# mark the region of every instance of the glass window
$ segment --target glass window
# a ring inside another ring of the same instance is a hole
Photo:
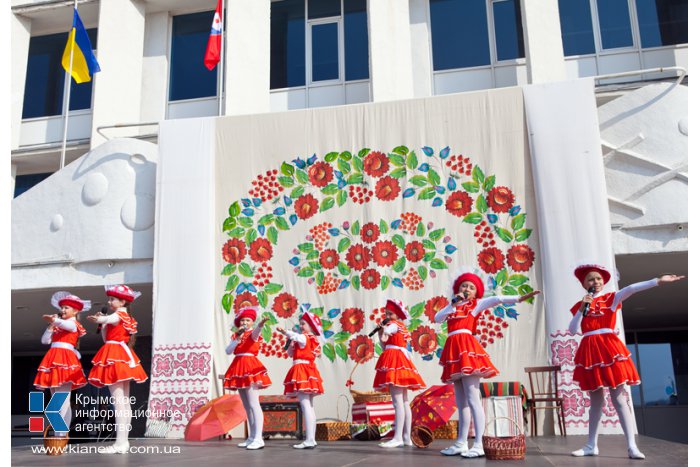
[[[338,62],[338,23],[330,23],[313,25],[311,30],[312,40],[312,81],[335,80],[339,78]]]
[[[490,64],[489,40],[486,10],[486,2],[482,0],[430,0],[430,13],[433,65],[435,71],[459,68],[481,66]]]
[[[61,64],[63,54],[68,36],[66,32],[43,36],[35,36],[30,39],[22,118],[33,118],[62,115],[65,78],[66,73]],[[71,79],[70,111],[91,108],[92,92],[92,81],[78,84]],[[93,46],[97,43],[97,29],[87,29],[88,36]]]
[[[630,19],[628,0],[597,0],[598,15],[603,49],[611,49],[616,48],[629,47],[633,45],[632,33]]]
[[[636,0],[636,6],[642,47],[645,48],[688,43],[688,0]]]
[[[524,46],[520,7],[520,0],[500,0],[493,2],[493,10],[495,30],[497,58],[498,61],[510,60],[524,57]]]
[[[15,185],[14,196],[15,198],[47,178],[53,174],[51,173],[38,173],[40,174],[21,175],[15,176]]]
[[[170,70],[170,101],[217,96],[217,67],[210,71],[204,66],[204,57],[210,33],[214,11],[173,16]]]
[[[344,0],[344,24],[345,80],[349,81],[369,78],[368,39],[368,35],[366,5],[366,0]]]
[[[271,89],[285,88],[289,87],[302,86],[306,84],[305,71],[305,9],[304,0],[287,0],[278,2],[271,2],[271,62],[270,71]]]
[[[329,17],[340,16],[341,12],[341,0],[308,0],[308,19],[315,19]]]
[[[558,0],[564,55],[566,56],[592,54],[595,53],[595,44],[590,5],[590,0]]]

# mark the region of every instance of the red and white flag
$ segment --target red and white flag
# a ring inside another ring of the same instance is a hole
[[[212,23],[211,30],[204,59],[204,64],[210,71],[218,64],[221,58],[222,36],[222,0],[218,0],[217,6]]]

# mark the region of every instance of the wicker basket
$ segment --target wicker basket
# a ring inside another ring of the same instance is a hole
[[[319,422],[316,425],[316,439],[322,441],[329,441],[348,440],[352,439],[350,427],[351,423],[347,421],[350,413],[350,403],[347,396],[341,394],[338,399],[337,408],[337,419],[332,419]],[[347,410],[345,418],[345,421],[341,420],[339,403],[341,398],[345,398],[347,405]]]
[[[48,437],[49,425],[45,429],[43,434],[44,438],[44,445],[46,449],[46,454],[48,455],[55,456],[63,454],[64,449],[67,445],[69,440],[68,436],[62,437]]]
[[[433,434],[435,439],[457,439],[459,425],[457,420],[450,420],[444,425],[442,425],[434,430]]]
[[[508,437],[500,437],[483,435],[483,446],[486,458],[492,460],[520,460],[525,458],[526,443],[525,442],[525,436],[522,429],[516,421],[508,417],[495,417],[486,424],[487,426],[491,423],[498,419],[506,419],[511,421],[518,429],[520,434]]]
[[[434,435],[432,430],[425,426],[421,425],[417,425],[412,428],[411,433],[411,440],[417,448],[426,448],[432,443],[434,439]]]
[[[387,402],[391,402],[391,397],[389,393],[385,393],[372,391],[368,391],[366,392],[354,390],[352,388],[352,376],[359,365],[363,361],[358,361],[353,368],[348,379],[349,386],[349,390],[353,398],[354,402],[359,404],[364,403]]]

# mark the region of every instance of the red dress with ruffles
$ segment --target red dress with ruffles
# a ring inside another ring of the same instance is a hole
[[[72,390],[80,388],[86,385],[87,383],[80,361],[77,356],[75,351],[69,348],[53,347],[48,350],[40,364],[34,382],[34,386],[38,389],[43,389],[56,388],[70,381]],[[59,342],[73,346],[74,349],[77,344],[78,339],[86,334],[84,327],[76,320],[75,322],[77,329],[74,333],[55,327],[51,337],[51,342],[55,344]]]
[[[632,360],[630,352],[614,332],[583,336],[574,358],[575,367],[573,375],[573,379],[578,382],[581,389],[587,391],[592,391],[603,387],[614,388],[623,384],[634,385],[640,384],[640,378]],[[622,306],[618,305],[616,310],[611,310],[616,294],[612,292],[593,298],[588,314],[581,320],[581,330],[583,334],[602,329],[615,329],[617,312]],[[580,300],[570,310],[574,316],[581,306]]]
[[[321,376],[315,364],[315,358],[321,354],[321,347],[316,337],[309,333],[303,333],[307,340],[305,345],[302,349],[296,341],[292,342],[292,355],[294,362],[287,374],[284,381],[284,395],[293,395],[297,393],[306,393],[315,395],[324,393],[323,385]]]
[[[266,367],[262,364],[258,358],[260,337],[255,341],[251,336],[254,331],[249,329],[243,333],[234,351],[234,358],[227,371],[224,377],[224,389],[245,389],[253,386],[258,389],[265,388],[271,385],[271,381],[268,375]]]
[[[130,336],[137,333],[137,321],[125,310],[115,311],[121,320],[115,324],[106,324],[103,333],[105,343],[98,351],[92,361],[93,367],[89,373],[88,380],[91,384],[97,387],[108,386],[119,382],[133,380],[139,383],[145,382],[148,378],[140,363],[140,359],[128,345]]]
[[[422,389],[426,387],[425,383],[413,363],[406,355],[402,349],[406,349],[409,334],[403,322],[393,320],[388,325],[394,324],[398,327],[398,331],[388,337],[385,347],[378,360],[375,366],[376,373],[373,384],[374,390],[387,392],[392,385],[398,387],[414,390]]]
[[[440,358],[440,363],[443,367],[441,379],[445,384],[468,375],[477,375],[483,378],[490,378],[499,374],[486,352],[475,337],[473,336],[479,316],[472,315],[471,311],[476,308],[478,300],[471,300],[456,307],[454,312],[447,316],[448,336]],[[449,334],[456,331],[463,331],[452,335]]]

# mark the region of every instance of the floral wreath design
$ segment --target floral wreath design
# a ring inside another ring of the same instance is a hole
[[[527,273],[535,262],[534,251],[525,243],[533,231],[525,226],[526,217],[510,188],[496,185],[496,175],[488,175],[467,156],[452,154],[448,146],[436,153],[430,146],[411,151],[405,146],[398,146],[388,153],[365,148],[354,154],[348,151],[327,153],[324,157],[297,158],[257,176],[251,183],[250,196],[233,201],[221,228],[230,238],[222,245],[222,257],[225,263],[221,275],[228,277],[221,303],[227,313],[247,305],[260,306],[268,320],[263,329],[261,352],[266,356],[287,358],[282,340],[271,332],[281,319],[288,319],[307,310],[322,318],[324,334],[328,340],[323,347],[323,354],[333,362],[336,358],[363,362],[382,352],[380,346],[361,333],[366,323],[379,322],[383,316],[383,308],[377,308],[368,313],[359,308],[324,308],[301,302],[281,284],[274,282],[270,261],[275,254],[279,236],[302,220],[311,220],[320,213],[346,205],[361,205],[371,201],[388,202],[413,198],[415,203],[428,203],[433,209],[443,209],[473,228],[472,234],[480,249],[476,260],[487,278],[487,290],[494,294],[521,295],[532,291]],[[347,219],[338,227],[325,221],[310,228],[302,243],[297,244],[288,261],[297,277],[304,278],[322,294],[329,294],[348,287],[371,290],[393,287],[421,290],[426,280],[437,277],[437,270],[446,270],[457,248],[446,231],[413,212],[404,212],[399,219],[379,219],[363,223]],[[450,302],[444,295],[411,305],[407,327],[411,335],[410,350],[418,352],[424,360],[439,358],[447,336],[447,324],[437,325],[434,321],[435,314]],[[499,306],[482,313],[475,334],[484,347],[503,337],[511,319],[517,320],[518,313],[513,306]]]

